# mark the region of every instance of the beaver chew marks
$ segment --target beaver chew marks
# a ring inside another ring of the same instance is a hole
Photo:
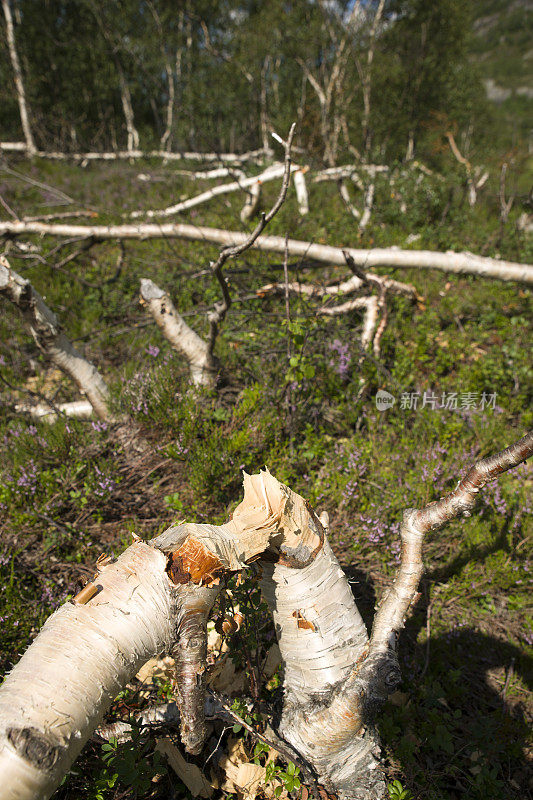
[[[224,568],[219,559],[202,544],[193,538],[188,538],[177,550],[170,554],[167,568],[167,572],[174,584],[183,584],[191,582],[201,585],[207,586],[219,583],[221,579],[216,575],[223,572]]]

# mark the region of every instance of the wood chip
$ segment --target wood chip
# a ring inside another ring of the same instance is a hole
[[[176,774],[184,783],[194,797],[210,798],[213,794],[213,788],[207,780],[202,772],[195,764],[187,762],[178,748],[168,739],[165,738],[157,740],[156,750],[164,754],[168,760],[169,764]]]

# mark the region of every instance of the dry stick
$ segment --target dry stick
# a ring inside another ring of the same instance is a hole
[[[313,796],[318,799],[320,796],[319,791],[319,787],[315,772],[310,764],[287,742],[276,737],[275,740],[268,738],[259,732],[250,725],[226,703],[224,699],[215,692],[212,692],[212,695],[226,712],[238,723],[257,739],[272,749],[276,751],[285,758],[287,762],[292,762],[299,766],[303,776],[307,783],[311,784]]]
[[[108,407],[109,391],[107,385],[98,371],[88,360],[77,351],[63,332],[56,316],[46,305],[43,299],[30,283],[12,270],[6,257],[0,256],[0,294],[2,294],[20,309],[37,345],[54,364],[71,378],[90,402],[97,416],[104,420],[111,421],[112,417]]]
[[[21,122],[25,139],[25,148],[30,156],[34,155],[36,151],[36,147],[34,142],[29,119],[22,73],[16,47],[14,29],[9,0],[2,0],[3,11],[6,23],[6,35],[14,77]]]
[[[392,247],[388,248],[361,249],[349,248],[348,252],[359,266],[377,267],[437,269],[458,274],[470,274],[507,281],[517,281],[529,284],[533,283],[533,266],[480,256],[467,252],[446,252],[407,250]],[[77,225],[6,221],[0,223],[0,235],[14,236],[31,234],[76,237],[92,236],[101,241],[113,239],[134,240],[176,238],[236,246],[245,242],[248,237],[245,233],[179,223],[102,225]],[[330,265],[346,265],[342,248],[289,239],[287,243],[290,257],[298,256]],[[285,237],[265,235],[257,237],[252,244],[252,248],[267,252],[285,253]]]
[[[404,513],[400,533],[402,544],[402,556],[398,573],[390,590],[382,602],[375,618],[371,638],[371,653],[385,651],[394,646],[398,632],[403,626],[405,616],[415,594],[423,570],[422,553],[422,544],[425,534],[432,530],[436,530],[458,516],[470,516],[480,490],[487,482],[524,461],[533,454],[533,431],[515,443],[499,453],[484,459],[472,466],[466,476],[459,483],[456,489],[441,500],[430,504],[421,510],[407,509]]]

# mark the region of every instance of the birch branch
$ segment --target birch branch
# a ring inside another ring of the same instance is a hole
[[[185,322],[173,304],[170,296],[149,279],[142,279],[140,292],[141,304],[145,306],[173,348],[185,358],[189,367],[192,384],[199,386],[215,387],[216,365],[206,343]]]
[[[306,215],[309,211],[309,203],[305,177],[306,167],[295,170],[293,179],[295,188],[300,216]]]
[[[12,270],[6,257],[0,256],[0,293],[18,307],[22,314],[38,347],[53,363],[73,380],[82,394],[86,395],[96,414],[100,419],[112,421],[111,413],[108,407],[109,393],[108,387],[98,371],[72,344],[63,332],[56,316],[46,305],[42,297],[29,282]]]
[[[64,416],[80,419],[88,419],[94,414],[94,409],[91,403],[87,400],[82,400],[66,403],[62,403],[52,406],[42,404],[36,405],[31,405],[22,403],[14,405],[16,413],[26,414],[36,419],[51,423],[55,422],[58,418],[58,412]]]
[[[258,182],[263,183],[270,181],[283,176],[285,169],[284,164],[275,164],[267,169],[258,176],[251,177],[214,187],[191,198],[163,209],[143,211],[135,211],[130,214],[131,218],[136,218],[143,217],[150,218],[171,216],[202,204],[215,197],[254,187]],[[291,170],[299,169],[295,166],[292,166]]]
[[[38,150],[31,154],[26,142],[2,142],[0,146],[0,151],[13,152],[25,152],[43,159],[80,162],[86,164],[92,161],[106,161],[160,158],[166,161],[184,161],[214,162],[238,164],[250,163],[261,164],[265,159],[265,154],[262,148],[241,154],[234,153],[198,152],[172,152],[164,150],[151,150],[145,151],[137,149],[114,151],[73,153],[58,151],[46,151]]]
[[[398,573],[390,590],[383,600],[375,617],[371,638],[371,652],[375,653],[395,647],[396,637],[404,623],[405,616],[416,592],[423,571],[422,552],[422,544],[424,537],[428,532],[439,529],[458,516],[470,517],[480,491],[486,483],[508,470],[528,459],[533,453],[533,430],[504,450],[473,465],[467,474],[459,483],[456,489],[439,501],[431,503],[421,510],[407,509],[404,513],[400,533],[402,544],[401,562]]]
[[[256,214],[259,206],[261,195],[261,181],[257,179],[257,182],[252,185],[247,195],[245,203],[241,211],[240,216],[241,222],[246,223]]]

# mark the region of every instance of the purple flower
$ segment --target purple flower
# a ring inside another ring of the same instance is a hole
[[[160,352],[160,348],[154,345],[149,345],[146,350],[148,354],[155,358],[157,358],[158,357]]]
[[[104,421],[98,421],[94,422],[94,421],[90,423],[92,427],[95,431],[100,432],[107,430],[107,423]]]
[[[336,352],[338,355],[338,359],[336,362],[333,358],[329,363],[342,378],[348,373],[348,370],[351,359],[349,352],[349,345],[342,343],[339,339],[335,339],[329,346],[330,350]]]

